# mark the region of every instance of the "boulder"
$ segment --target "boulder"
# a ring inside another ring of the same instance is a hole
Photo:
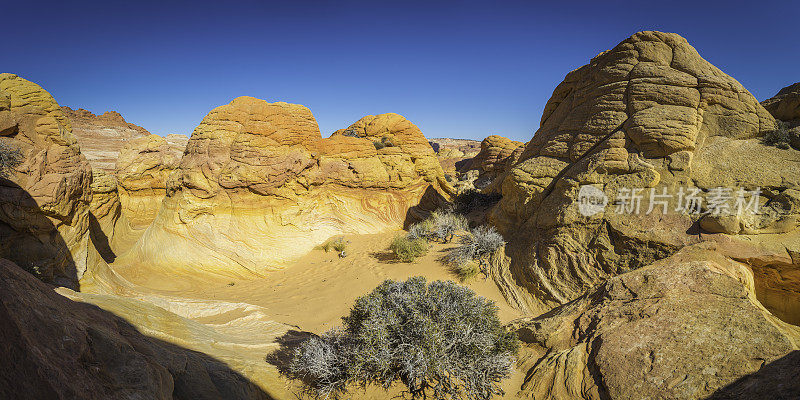
[[[49,282],[75,287],[86,268],[92,175],[90,166],[81,153],[68,118],[50,94],[39,86],[16,75],[4,73],[0,75],[0,141],[20,151],[23,161],[10,175],[9,179],[0,179],[0,256],[11,260]]]
[[[757,299],[750,266],[723,256],[715,248],[686,248],[672,257],[634,271],[612,278],[578,298],[541,316],[514,321],[511,326],[518,331],[528,357],[528,368],[519,396],[540,399],[677,399],[794,398],[800,391],[800,328],[782,322],[763,308]]]
[[[506,267],[496,269],[495,279],[511,302],[524,310],[536,313],[570,301],[608,278],[642,267],[703,239],[702,233],[737,235],[784,234],[791,249],[800,250],[794,236],[800,211],[800,171],[793,167],[800,159],[800,152],[763,145],[760,138],[775,127],[775,120],[741,84],[703,59],[682,37],[672,33],[640,32],[592,59],[590,63],[569,73],[546,104],[540,126],[511,169],[499,177],[491,189],[503,196],[488,218],[508,239],[507,254],[512,258]],[[709,215],[709,199],[717,188],[729,188],[731,195],[746,190],[762,206],[757,214]],[[700,200],[699,214],[681,211],[680,195],[695,191]],[[582,198],[588,192],[601,201],[601,208],[587,213]],[[651,192],[669,194],[666,207],[649,201]],[[632,188],[644,198],[638,211],[633,208]],[[652,204],[655,212],[646,212]]]
[[[160,270],[189,276],[204,273],[238,276],[260,275],[302,255],[333,235],[348,233],[374,233],[402,227],[408,219],[418,217],[417,210],[431,209],[452,191],[444,179],[442,170],[430,145],[414,124],[397,114],[368,116],[322,140],[315,118],[305,106],[280,102],[272,103],[250,97],[241,97],[211,111],[192,134],[181,162],[167,182],[164,202],[153,223],[129,254],[128,263],[144,263]]]
[[[459,172],[464,173],[471,171],[477,171],[478,175],[474,185],[477,189],[482,189],[489,185],[499,176],[506,172],[516,160],[512,158],[512,155],[520,156],[522,148],[517,152],[514,151],[524,145],[522,142],[514,141],[498,135],[490,135],[481,142],[480,152],[468,162],[463,165]]]
[[[63,105],[62,109],[72,125],[73,133],[79,144],[82,152],[94,169],[113,172],[117,158],[121,149],[128,141],[137,138],[152,135],[146,129],[126,121],[118,112],[108,111],[100,115],[96,115],[84,109],[75,110]]]
[[[226,353],[230,337],[223,338],[209,327],[170,313],[158,307],[132,299],[101,295],[87,295],[60,288],[60,294],[7,260],[0,259],[0,350],[0,356],[9,366],[0,377],[0,399],[156,399],[160,400],[221,399],[257,400],[289,397],[278,383],[277,372],[269,371],[262,355],[254,354],[253,360],[237,359],[238,364],[251,362],[241,369],[249,371],[249,377],[231,369],[228,360],[220,360],[174,343],[189,344],[207,352]],[[250,378],[262,378],[261,383],[275,387],[275,393],[268,392],[252,382]],[[253,342],[247,349],[252,353],[259,345]],[[98,304],[104,308],[81,302],[85,300]],[[125,315],[124,319],[114,314]]]

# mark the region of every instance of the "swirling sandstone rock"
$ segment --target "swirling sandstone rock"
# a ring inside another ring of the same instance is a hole
[[[122,210],[132,229],[142,229],[147,227],[154,219],[166,194],[166,183],[171,173],[178,167],[183,151],[178,140],[171,137],[172,145],[163,137],[155,135],[149,135],[144,137],[131,140],[120,150],[116,165],[116,178],[118,182],[119,199],[122,206]]]
[[[444,171],[452,177],[456,176],[458,169],[470,159],[476,156],[480,150],[480,141],[465,139],[435,138],[429,140],[435,151]]]
[[[108,171],[114,171],[116,162],[120,149],[130,140],[141,137],[152,135],[146,129],[126,121],[118,112],[108,111],[100,115],[96,115],[84,109],[75,110],[63,105],[62,109],[71,123],[73,132],[80,146],[82,152],[93,168]]]
[[[490,135],[481,142],[480,152],[467,163],[463,167],[460,172],[465,173],[469,171],[478,171],[478,176],[474,186],[481,189],[487,186],[495,179],[507,171],[516,160],[512,159],[512,155],[516,154],[517,158],[522,152],[514,152],[524,144],[522,142],[514,141],[498,135]]]
[[[8,258],[26,269],[39,273],[44,279],[65,285],[74,286],[85,270],[89,223],[88,210],[91,197],[91,169],[85,158],[81,155],[77,142],[71,132],[70,122],[51,95],[39,86],[13,74],[3,73],[0,77],[0,140],[20,149],[24,159],[8,180],[0,180],[0,257]]]
[[[282,102],[272,103],[250,97],[241,97],[211,111],[194,131],[178,168],[167,183],[167,196],[154,222],[130,253],[131,261],[177,272],[196,273],[201,271],[225,275],[252,275],[269,271],[298,256],[335,234],[376,232],[402,227],[413,207],[450,193],[433,150],[417,127],[401,116],[393,113],[366,117],[327,139],[322,139],[314,117],[306,107]],[[378,149],[374,142],[384,138],[392,144]]]
[[[800,82],[794,84],[781,89],[776,95],[769,99],[765,100],[761,103],[775,118],[786,121],[795,120],[800,120]]]
[[[509,240],[510,267],[495,275],[510,300],[524,309],[541,312],[575,298],[584,291],[613,276],[636,269],[701,239],[696,233],[698,217],[674,212],[676,196],[667,215],[657,212],[646,215],[647,203],[639,214],[616,213],[614,203],[623,200],[621,189],[628,188],[667,190],[674,195],[682,188],[700,188],[706,201],[711,188],[721,187],[763,190],[762,206],[771,200],[760,215],[733,215],[727,221],[708,216],[699,221],[704,230],[729,234],[788,233],[796,230],[800,200],[800,170],[788,166],[800,161],[800,153],[793,150],[780,150],[763,145],[758,139],[775,126],[775,120],[742,85],[700,57],[696,50],[677,34],[641,31],[591,60],[589,64],[569,73],[546,104],[540,127],[513,168],[500,178],[495,189],[504,196],[489,218]],[[610,199],[604,211],[587,217],[580,213],[578,194],[582,185],[592,185]]]
[[[262,400],[289,397],[277,378],[277,372],[262,360],[276,337],[287,331],[287,327],[276,323],[258,327],[268,331],[250,332],[248,337],[227,335],[211,327],[171,313],[159,307],[135,299],[106,295],[90,295],[59,289],[59,294],[6,260],[0,259],[0,336],[0,357],[14,368],[7,368],[0,378],[0,399],[152,399],[165,400],[218,399]],[[255,380],[270,388],[268,392],[255,384]],[[238,356],[230,360],[232,353]]]
[[[540,399],[598,399],[667,398],[671,399],[730,398],[790,398],[800,392],[800,328],[783,323],[764,309],[756,298],[752,272],[748,266],[724,256],[713,249],[688,248],[674,256],[638,270],[611,279],[584,295],[539,317],[521,319],[512,323],[532,357],[520,395]]]

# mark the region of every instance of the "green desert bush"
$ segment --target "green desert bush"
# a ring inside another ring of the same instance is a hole
[[[377,150],[384,149],[382,148],[387,147],[380,141],[379,141],[375,140],[377,141],[373,141],[373,143],[376,149]]]
[[[321,247],[326,253],[332,251],[330,250],[334,250],[337,252],[341,252],[346,250],[347,242],[343,237],[339,237],[332,240],[326,241]]]
[[[0,178],[8,178],[13,169],[22,163],[22,154],[19,148],[8,143],[6,141],[0,140]]]
[[[476,266],[469,263],[476,264],[479,271],[487,274],[489,258],[492,254],[505,245],[505,242],[500,234],[496,231],[494,227],[480,226],[469,233],[459,237],[459,245],[449,250],[444,259],[462,279],[467,279],[478,274],[474,270]]]
[[[413,277],[404,282],[387,280],[368,294],[357,299],[348,316],[342,318],[344,326],[310,338],[296,348],[289,370],[290,376],[302,380],[306,393],[317,398],[358,398],[347,393],[353,389],[375,384],[387,388],[396,383],[404,383],[411,398],[487,400],[502,394],[501,381],[510,376],[519,346],[517,335],[502,326],[497,316],[498,308],[493,302],[476,295],[472,290],[449,281],[436,281],[429,284],[421,277]]]
[[[412,262],[417,258],[425,254],[428,249],[428,244],[426,240],[421,238],[410,238],[409,235],[399,235],[395,237],[390,245],[390,249],[398,259],[404,262]]]

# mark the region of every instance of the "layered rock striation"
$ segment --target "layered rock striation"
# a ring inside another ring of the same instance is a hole
[[[82,152],[94,169],[98,169],[108,172],[113,172],[120,151],[127,142],[134,139],[152,135],[146,129],[126,121],[118,112],[110,111],[97,115],[83,109],[74,110],[66,106],[61,106],[62,109],[69,120]]]
[[[0,179],[0,256],[11,260],[47,281],[74,287],[86,268],[92,175],[90,165],[81,154],[69,120],[50,94],[38,85],[12,74],[4,73],[0,75],[0,140],[8,147],[19,151],[21,162],[10,174],[9,179]]]
[[[322,140],[315,118],[306,107],[282,102],[272,103],[250,97],[241,97],[211,111],[192,134],[181,162],[166,184],[166,197],[155,220],[131,253],[131,260],[183,273],[209,273],[239,276],[265,273],[302,254],[333,235],[345,233],[370,233],[399,228],[420,209],[431,208],[452,190],[444,180],[442,170],[430,145],[414,124],[396,113],[366,117]]]

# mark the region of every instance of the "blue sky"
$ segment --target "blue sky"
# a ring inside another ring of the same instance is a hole
[[[479,139],[495,133],[526,142],[538,127],[543,106],[566,73],[586,63],[593,56],[640,30],[675,31],[688,39],[705,58],[744,84],[760,101],[771,96],[782,87],[800,80],[800,42],[797,31],[800,2],[750,2],[482,1],[374,1],[352,2],[293,1],[180,2],[164,0],[157,2],[17,2],[3,5],[3,49],[0,53],[0,71],[16,73],[39,84],[52,93],[61,104],[98,113],[112,109],[156,134],[190,133],[208,111],[241,95],[303,104],[313,110],[324,136],[369,114],[400,112],[419,126],[427,137],[458,137]]]

